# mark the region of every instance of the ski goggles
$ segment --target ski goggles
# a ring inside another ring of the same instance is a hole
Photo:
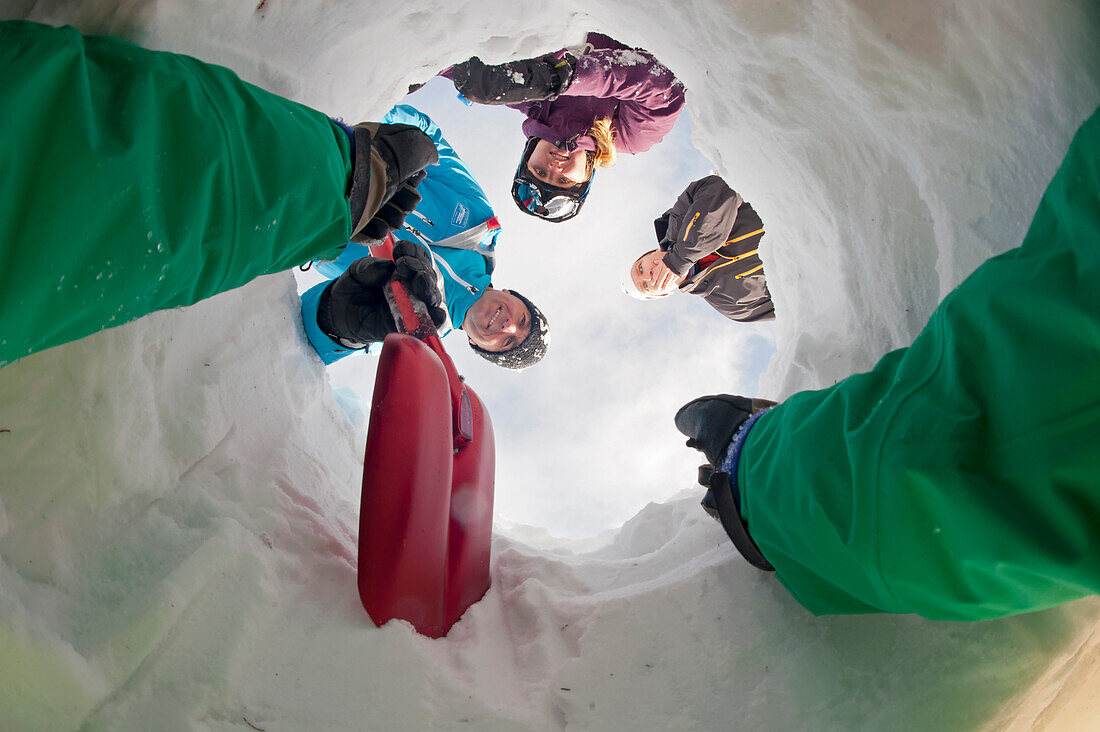
[[[582,184],[568,188],[561,188],[544,183],[533,176],[527,168],[527,161],[540,138],[532,137],[527,144],[515,175],[512,187],[512,197],[521,210],[531,215],[553,222],[563,222],[573,217],[578,213],[588,193],[594,174]]]

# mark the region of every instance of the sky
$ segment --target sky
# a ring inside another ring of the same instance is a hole
[[[487,405],[494,424],[497,450],[496,512],[505,519],[546,529],[558,537],[584,538],[620,524],[649,502],[664,500],[693,483],[698,453],[683,446],[684,438],[673,428],[672,417],[679,405],[707,392],[757,393],[759,379],[775,349],[773,323],[740,324],[719,315],[702,298],[676,293],[661,302],[640,302],[621,292],[621,276],[637,256],[657,245],[652,221],[671,206],[688,183],[711,173],[715,166],[692,145],[689,114],[681,114],[672,132],[648,153],[622,156],[615,167],[599,171],[581,214],[568,223],[550,224],[521,213],[511,200],[510,186],[524,141],[521,113],[506,108],[463,104],[449,80],[435,78],[404,100],[433,117],[485,190],[504,229],[498,240],[494,286],[519,290],[539,306],[551,324],[551,347],[544,361],[518,374],[500,369],[475,356],[457,331],[443,340],[460,371]],[[353,418],[366,410],[373,387],[374,356],[357,354],[329,367],[329,379]],[[765,235],[761,248],[775,244]],[[756,206],[750,191],[740,190]]]

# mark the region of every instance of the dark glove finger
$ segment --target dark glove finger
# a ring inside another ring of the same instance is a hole
[[[408,184],[405,184],[392,196],[388,203],[406,214],[413,211],[422,199],[420,194],[415,187]]]
[[[394,276],[401,281],[406,281],[410,282],[419,277],[424,276],[434,280],[435,276],[435,272],[431,266],[423,260],[411,257],[401,257],[396,260],[396,264]]]
[[[436,284],[435,278],[426,274],[422,274],[415,277],[410,284],[410,288],[414,295],[426,305],[430,308],[440,306],[442,301],[442,296]]]
[[[383,244],[387,236],[392,230],[380,219],[376,218],[371,220],[368,224],[362,231],[358,242],[370,247],[375,247]]]
[[[398,266],[395,272],[395,278],[404,283],[408,288],[410,292],[427,305],[437,305],[441,303],[442,297],[438,287],[434,271],[424,271],[418,267],[414,268]],[[410,260],[402,260],[403,264]]]
[[[428,310],[435,326],[439,328],[443,326],[447,319],[447,314],[446,310],[438,306],[429,306]]]
[[[353,239],[357,243],[364,244],[368,246],[376,246],[382,243],[386,236],[393,230],[387,225],[385,221],[376,216],[367,223]]]
[[[400,280],[405,281],[410,281],[420,275],[425,273],[429,269],[422,260],[411,257],[401,257],[395,260],[395,271],[394,276]]]
[[[396,264],[394,277],[405,284],[411,294],[429,306],[436,306],[441,304],[442,300],[434,270],[422,261],[411,257],[401,257]]]
[[[387,258],[368,256],[355,261],[348,268],[345,274],[338,278],[337,282],[345,278],[345,275],[359,288],[380,290],[384,284],[390,280],[395,270],[395,264]]]
[[[405,183],[380,208],[376,214],[363,230],[364,235],[377,240],[384,238],[386,234],[402,227],[408,213],[412,212],[422,199],[414,184]],[[413,177],[417,184],[423,177],[423,170],[418,175]]]
[[[394,245],[393,252],[393,257],[395,262],[404,258],[410,258],[422,262],[429,270],[432,266],[432,258],[426,247],[421,246],[413,242],[405,240],[400,240]]]
[[[403,225],[406,218],[407,212],[395,205],[391,201],[385,203],[380,209],[376,215],[368,225],[367,230],[373,233],[370,225],[380,222],[385,228],[386,233],[397,230]]]

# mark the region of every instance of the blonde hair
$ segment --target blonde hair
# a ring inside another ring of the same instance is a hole
[[[587,152],[588,167],[590,177],[596,168],[612,167],[617,161],[614,135],[611,118],[597,118],[588,131],[588,135],[593,139],[596,145],[596,150]]]

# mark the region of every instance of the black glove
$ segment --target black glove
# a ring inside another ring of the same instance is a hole
[[[388,259],[376,257],[365,257],[356,261],[323,291],[319,300],[317,321],[319,328],[330,337],[349,348],[363,348],[371,343],[384,340],[386,335],[397,330],[395,323],[384,293],[384,287],[396,271],[394,263]]]
[[[724,394],[696,398],[678,410],[674,418],[675,425],[679,431],[688,437],[687,446],[696,448],[703,452],[710,464],[716,469],[723,463],[727,449],[736,430],[753,414],[776,403],[766,399],[752,398]]]
[[[452,67],[452,79],[457,90],[469,101],[484,104],[499,105],[541,100],[554,100],[567,89],[572,80],[576,62],[575,58],[568,53],[562,58],[548,56],[519,60],[497,65],[486,65],[476,56]]]
[[[440,327],[446,322],[447,312],[442,306],[443,298],[437,284],[437,280],[430,253],[423,247],[411,242],[402,240],[397,242],[393,249],[393,254],[395,265],[394,278],[403,283],[410,294],[424,303],[436,327]]]
[[[372,155],[377,154],[385,165],[386,186],[383,200],[389,200],[403,184],[421,172],[429,165],[437,164],[439,158],[437,149],[432,139],[417,126],[406,124],[378,124],[373,126],[371,141]]]
[[[404,124],[361,123],[354,128],[355,152],[349,201],[350,211],[354,222],[351,240],[359,243],[374,244],[382,237],[372,237],[364,233],[370,225],[372,233],[377,234],[380,225],[371,223],[393,197],[407,188],[414,188],[422,176],[424,168],[438,162],[438,152],[432,139],[416,126]],[[398,205],[398,210],[411,211],[415,205],[407,192]],[[387,225],[384,217],[381,226]],[[388,218],[394,219],[392,211]]]
[[[426,174],[423,170],[413,176],[386,201],[378,212],[367,224],[359,234],[360,242],[370,245],[381,242],[387,234],[400,228],[403,224],[407,215],[413,211],[422,198],[416,188]]]

